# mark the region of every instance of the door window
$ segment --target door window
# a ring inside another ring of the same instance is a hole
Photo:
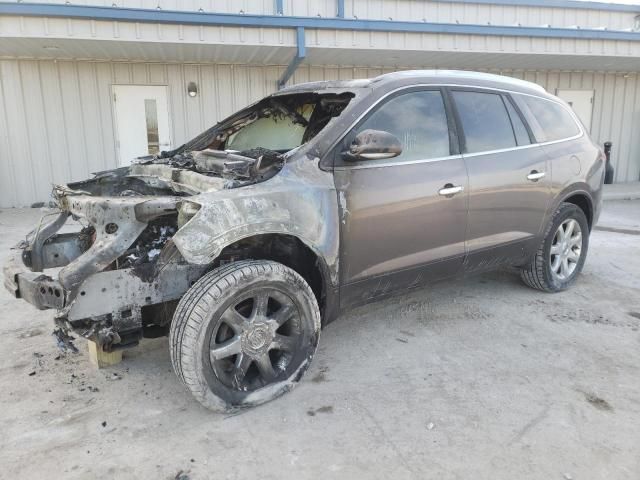
[[[148,154],[155,155],[160,153],[159,144],[157,108],[157,104],[156,99],[145,99],[144,102],[147,137]]]
[[[568,110],[562,105],[553,101],[535,97],[523,95],[517,95],[518,101],[524,104],[539,125],[542,132],[542,138],[537,139],[540,141],[554,141],[569,138],[577,135],[580,131],[578,126]]]
[[[466,152],[471,153],[512,148],[517,145],[514,131],[502,96],[498,94],[470,91],[453,91],[452,93],[460,119],[466,143]]]
[[[394,97],[384,103],[365,119],[352,133],[349,137],[350,142],[359,132],[369,129],[385,131],[395,135],[400,141],[403,147],[402,152],[394,161],[407,161],[445,157],[450,155],[449,133],[445,107],[441,92],[435,90],[408,92]]]

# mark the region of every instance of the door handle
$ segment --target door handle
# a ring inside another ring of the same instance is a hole
[[[464,186],[454,186],[453,184],[449,183],[443,187],[443,188],[438,191],[439,195],[449,197],[453,196],[458,193],[462,192],[464,190]]]
[[[535,182],[544,177],[547,174],[544,172],[539,172],[535,170],[533,170],[528,176],[527,174],[527,179],[531,181]]]

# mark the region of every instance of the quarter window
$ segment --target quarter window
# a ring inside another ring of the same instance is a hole
[[[399,95],[390,99],[377,109],[358,126],[349,138],[353,139],[359,132],[369,129],[379,130],[388,132],[396,136],[402,144],[403,148],[402,153],[393,161],[403,161],[427,159],[448,156],[450,152],[448,125],[444,102],[440,91],[432,91],[415,91]]]
[[[520,102],[524,103],[539,125],[544,138],[538,139],[541,141],[554,141],[569,138],[577,135],[580,131],[578,126],[568,110],[560,104],[553,101],[529,96],[518,95],[517,98]]]
[[[498,94],[470,91],[453,91],[452,93],[461,122],[466,144],[466,152],[471,153],[511,148],[517,145],[513,127],[502,96]]]

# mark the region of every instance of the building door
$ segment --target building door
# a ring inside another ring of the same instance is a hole
[[[568,103],[579,118],[587,130],[589,132],[591,128],[594,94],[594,90],[564,90],[558,89],[556,95]]]
[[[142,156],[156,154],[162,151],[171,149],[171,143],[167,96],[167,86],[161,86],[113,85],[113,96],[117,133],[118,166],[129,166],[134,158]]]

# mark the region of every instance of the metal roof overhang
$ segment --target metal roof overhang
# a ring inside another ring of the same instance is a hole
[[[261,15],[245,15],[104,7],[0,2],[0,19],[4,16],[20,27],[0,29],[0,57],[43,58],[132,61],[236,63],[283,65],[290,64],[292,70],[301,62],[317,65],[346,65],[350,66],[476,68],[640,71],[640,32],[583,29],[455,24],[331,18],[319,18]],[[398,42],[339,42],[313,41],[308,37],[316,32],[343,37],[350,33],[354,38],[368,34],[400,38],[420,37],[423,41],[398,47]],[[530,49],[521,42],[542,42],[554,39],[565,44],[597,44],[596,48]],[[513,40],[515,47],[469,48],[469,38],[485,37],[496,41]],[[438,46],[441,38],[468,39],[452,48]],[[74,28],[68,31],[55,31],[51,26],[56,22],[73,23]],[[23,27],[29,21],[45,23],[43,29]],[[239,31],[241,35],[203,34],[208,30],[219,32]]]

